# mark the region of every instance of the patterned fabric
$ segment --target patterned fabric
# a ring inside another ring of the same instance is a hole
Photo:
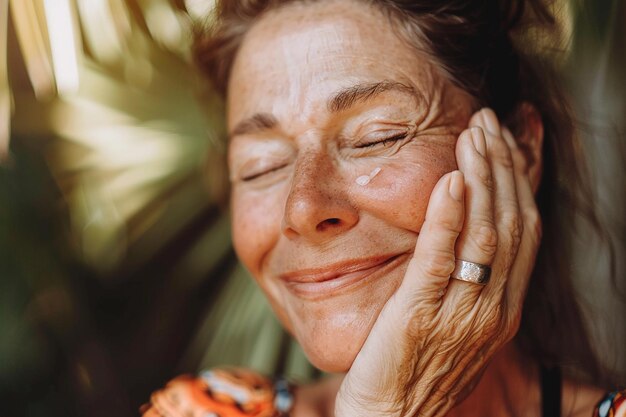
[[[626,389],[625,391],[608,393],[597,405],[593,415],[595,417],[626,417]]]
[[[140,411],[144,417],[287,417],[294,404],[293,385],[283,379],[272,380],[252,371],[238,368],[214,369],[202,372],[198,377],[180,376],[169,382],[164,389],[154,392],[149,403],[142,406]],[[608,393],[596,406],[592,417],[626,417],[626,390]]]
[[[273,381],[254,372],[247,370],[235,368],[230,369],[215,369],[202,372],[198,377],[184,376],[178,377],[169,382],[165,388],[152,394],[150,403],[142,406],[140,410],[144,417],[175,417],[179,416],[194,417],[286,417],[293,404],[293,388],[284,378]]]

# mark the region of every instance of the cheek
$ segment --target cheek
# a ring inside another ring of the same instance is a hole
[[[261,193],[249,192],[240,192],[233,190],[231,198],[232,231],[234,248],[239,258],[254,277],[259,277],[261,270],[261,264],[265,256],[276,243],[279,238],[283,209],[280,204],[282,194],[279,190]]]
[[[285,307],[279,296],[280,290],[270,281],[262,278],[262,268],[264,260],[276,245],[280,237],[282,216],[286,199],[284,190],[277,189],[270,192],[248,193],[232,191],[231,198],[232,232],[234,248],[240,260],[264,292],[277,316],[289,332],[293,331],[291,321],[285,311]]]
[[[456,161],[454,155],[454,144],[414,155],[408,153],[402,157],[386,161],[379,161],[380,172],[365,186],[358,185],[355,181],[351,187],[351,193],[360,206],[366,206],[368,212],[394,226],[419,233],[424,220],[431,192],[438,181],[443,175],[457,169]]]

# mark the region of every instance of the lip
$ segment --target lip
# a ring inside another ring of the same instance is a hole
[[[286,283],[286,287],[296,295],[307,298],[318,298],[322,296],[330,295],[353,285],[372,280],[392,269],[400,263],[409,254],[397,254],[378,256],[364,259],[344,261],[321,268],[300,270],[280,275],[280,279]]]

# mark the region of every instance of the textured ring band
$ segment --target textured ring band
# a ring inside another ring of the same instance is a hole
[[[491,268],[488,266],[472,262],[460,260],[455,260],[455,268],[451,275],[452,278],[481,285],[486,285],[489,281],[491,273]]]

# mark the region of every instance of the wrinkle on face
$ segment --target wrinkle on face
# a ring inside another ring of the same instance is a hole
[[[347,260],[386,255],[411,253],[422,224],[431,190],[442,175],[457,168],[454,151],[457,138],[468,122],[473,105],[472,98],[452,84],[426,54],[411,48],[396,35],[389,20],[379,10],[358,1],[328,1],[290,5],[264,14],[247,33],[233,65],[227,97],[228,128],[232,135],[229,145],[229,164],[233,184],[231,198],[234,246],[240,258],[265,293],[281,321],[295,335],[312,362],[323,370],[338,371],[348,369],[381,309],[402,281],[406,265],[402,265],[372,283],[313,302],[295,297],[278,277],[287,271],[321,267]],[[339,106],[328,106],[339,91],[365,92],[368,86],[382,90],[364,100],[345,95]],[[370,179],[365,187],[356,180],[365,174]],[[408,87],[393,89],[394,83]]]
[[[400,44],[394,33],[372,30],[371,13],[379,13],[374,10],[353,10],[355,3],[336,2],[333,6],[338,12],[330,14],[321,13],[315,19],[306,18],[310,13],[300,5],[294,5],[272,12],[250,29],[234,63],[233,73],[252,62],[266,62],[263,66],[264,76],[262,80],[256,79],[254,86],[241,83],[231,77],[229,100],[244,95],[255,102],[249,105],[257,109],[257,100],[263,102],[267,94],[281,94],[281,103],[264,103],[287,109],[298,109],[298,115],[309,116],[306,121],[310,122],[317,111],[314,107],[316,101],[310,98],[322,94],[329,95],[332,87],[338,88],[351,85],[368,72],[373,82],[388,78],[410,83],[415,78],[415,74],[407,74],[406,69],[419,68],[420,92],[425,96],[427,104],[436,104],[437,80],[430,68],[426,68],[422,63],[428,59],[425,53],[418,57],[412,50],[410,56],[406,55],[408,48]],[[381,16],[375,23],[381,27],[389,22]],[[401,60],[406,62],[402,68],[388,63]],[[232,112],[229,112],[229,127],[234,124]],[[247,113],[244,107],[237,112],[238,116]],[[346,14],[340,14],[343,8]],[[358,54],[353,51],[366,52]]]

